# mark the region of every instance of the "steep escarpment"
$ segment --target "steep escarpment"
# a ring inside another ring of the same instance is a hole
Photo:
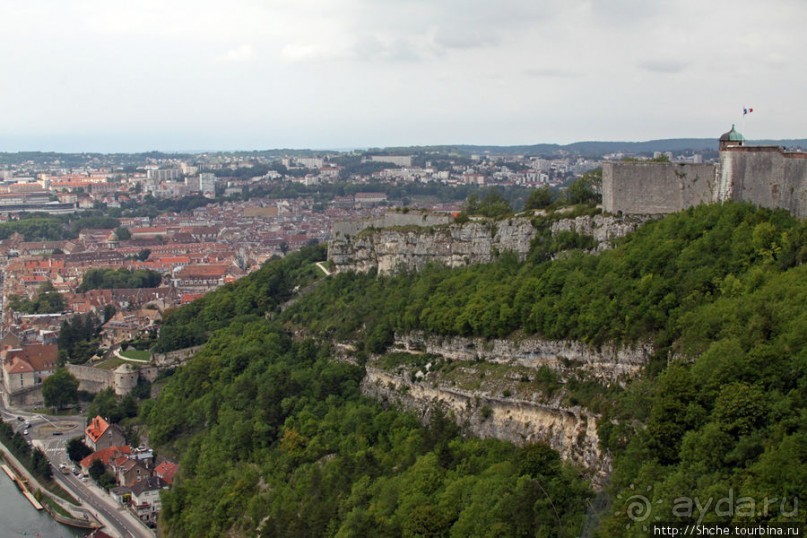
[[[381,401],[417,413],[425,422],[435,405],[440,407],[469,433],[482,438],[494,438],[518,444],[544,443],[558,451],[562,458],[584,470],[596,488],[602,486],[611,469],[611,455],[601,449],[597,426],[600,415],[580,404],[574,394],[573,386],[596,386],[605,392],[609,386],[623,386],[631,379],[638,376],[652,354],[652,345],[647,343],[630,346],[604,345],[597,349],[576,341],[553,341],[532,337],[513,339],[488,339],[468,337],[428,335],[420,331],[396,335],[388,354],[370,358],[362,385],[365,394]]]
[[[197,309],[168,318],[167,326],[199,325],[198,335],[210,335],[205,348],[167,380],[158,400],[140,409],[151,439],[160,450],[182,454],[178,487],[164,494],[162,524],[168,534],[180,536],[470,535],[493,528],[503,535],[637,537],[644,533],[632,513],[635,492],[641,492],[656,519],[684,525],[699,521],[704,513],[684,514],[671,505],[675,499],[746,498],[767,506],[748,523],[805,522],[793,505],[807,494],[807,390],[807,310],[807,224],[785,213],[729,203],[718,206],[701,206],[647,224],[609,250],[590,257],[577,229],[556,231],[558,246],[572,245],[573,252],[551,259],[562,250],[540,249],[552,223],[543,223],[524,264],[507,255],[491,263],[452,269],[440,267],[382,277],[346,272],[335,275],[283,310],[267,294],[292,289],[314,264],[300,258],[298,266],[259,272],[209,296]],[[580,468],[598,485],[613,460],[600,514],[579,474]],[[351,342],[354,362],[335,360],[335,342]],[[439,408],[447,409],[467,430],[458,429]],[[390,404],[385,408],[360,395],[360,390]],[[709,521],[735,523],[712,512]],[[182,332],[164,332],[178,341]],[[269,263],[276,269],[291,259]],[[432,343],[417,333],[437,336]]]
[[[611,468],[611,458],[600,450],[597,429],[598,416],[579,406],[566,407],[555,401],[541,402],[542,394],[534,393],[530,396],[512,395],[510,391],[497,395],[483,389],[471,390],[446,384],[445,380],[435,381],[428,368],[414,372],[405,368],[396,373],[368,365],[361,389],[366,395],[415,413],[425,419],[434,406],[438,406],[451,415],[469,433],[482,438],[494,438],[522,445],[539,442],[547,444],[558,452],[564,460],[572,463],[585,470],[595,487],[601,487]],[[477,375],[485,370],[473,371]]]
[[[414,226],[364,230],[356,235],[335,234],[329,244],[329,259],[339,272],[348,271],[365,272],[376,268],[381,275],[404,270],[419,270],[431,263],[439,263],[452,268],[493,261],[499,252],[515,252],[521,260],[526,256],[536,232],[528,219],[512,219],[495,223],[472,222],[463,224],[452,224],[424,227]]]
[[[380,274],[391,274],[402,270],[417,271],[433,262],[452,268],[492,262],[503,252],[512,252],[521,260],[525,259],[543,228],[548,227],[551,237],[566,231],[591,238],[591,250],[595,252],[611,248],[614,240],[633,231],[647,219],[639,217],[588,216],[560,219],[541,216],[534,220],[524,217],[501,220],[429,225],[413,224],[380,228],[370,226],[362,228],[359,224],[335,226],[328,248],[328,258],[333,264],[337,272],[366,272],[376,268]]]
[[[469,337],[428,335],[419,330],[410,333],[396,335],[393,348],[414,353],[422,352],[441,356],[452,360],[473,361],[482,360],[497,363],[517,365],[533,368],[545,366],[556,372],[561,380],[568,380],[572,375],[609,385],[613,383],[621,384],[638,375],[649,360],[653,352],[652,344],[646,343],[629,345],[605,344],[597,348],[572,340],[553,341],[535,337],[523,337],[516,339],[488,339]]]

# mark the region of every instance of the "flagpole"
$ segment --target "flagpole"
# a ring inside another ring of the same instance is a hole
[[[747,108],[744,104],[743,107],[743,113],[741,121],[741,133],[745,133],[744,122],[745,122],[745,118],[747,114]],[[745,134],[742,135],[745,136]]]

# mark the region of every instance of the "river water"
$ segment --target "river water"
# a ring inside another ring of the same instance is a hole
[[[84,531],[67,527],[56,522],[44,511],[38,512],[19,491],[14,483],[10,480],[6,474],[0,471],[0,535],[10,538],[23,537],[58,538],[73,538],[86,535]]]

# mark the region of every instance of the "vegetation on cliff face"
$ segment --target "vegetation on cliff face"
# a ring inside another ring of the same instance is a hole
[[[753,521],[793,521],[793,500],[807,496],[807,288],[807,225],[786,214],[735,204],[700,207],[647,224],[611,251],[595,256],[576,254],[550,263],[537,256],[522,264],[504,253],[497,263],[456,270],[433,267],[421,273],[379,279],[371,275],[335,275],[271,322],[261,317],[290,296],[295,276],[306,275],[306,253],[273,265],[169,317],[160,345],[177,348],[183,323],[194,324],[192,344],[212,335],[205,350],[169,380],[158,401],[143,406],[153,441],[183,455],[177,487],[167,495],[163,525],[177,535],[218,534],[228,530],[269,535],[380,535],[579,535],[589,503],[578,479],[545,450],[462,439],[439,414],[424,431],[412,417],[379,408],[356,394],[362,368],[333,361],[327,341],[357,340],[360,355],[384,351],[396,331],[422,330],[428,333],[499,337],[529,333],[553,339],[576,339],[590,343],[650,341],[657,350],[646,375],[600,405],[600,438],[616,460],[605,509],[588,511],[587,527],[602,536],[643,535],[642,525],[629,518],[628,500],[637,490],[646,496],[660,521],[744,521],[748,511],[697,512],[694,501],[751,498],[761,506]],[[677,501],[684,497],[694,503],[688,514]],[[522,467],[532,456],[541,462],[533,470]],[[291,333],[312,336],[317,340],[290,340]]]
[[[452,421],[436,411],[425,430],[415,417],[386,409],[359,396],[358,386],[364,371],[358,366],[332,361],[329,347],[309,340],[295,342],[271,323],[262,320],[234,323],[215,334],[201,353],[174,375],[157,401],[143,405],[153,443],[174,446],[181,454],[181,474],[174,488],[163,495],[162,525],[169,535],[190,536],[254,535],[275,536],[362,536],[439,535],[470,536],[481,527],[505,535],[533,535],[539,529],[548,536],[573,536],[579,533],[590,493],[573,470],[561,465],[558,455],[546,447],[517,448],[504,442],[462,439]]]
[[[232,322],[250,320],[278,311],[281,304],[292,298],[297,291],[315,281],[323,273],[311,264],[325,257],[325,245],[313,245],[291,254],[284,258],[265,265],[253,274],[202,298],[180,309],[170,311],[164,318],[155,351],[162,352],[189,347],[204,343],[214,331],[226,327]]]

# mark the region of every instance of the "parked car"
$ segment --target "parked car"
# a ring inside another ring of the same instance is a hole
[[[25,434],[23,435],[29,435],[29,430],[30,429],[26,428],[23,433]]]

